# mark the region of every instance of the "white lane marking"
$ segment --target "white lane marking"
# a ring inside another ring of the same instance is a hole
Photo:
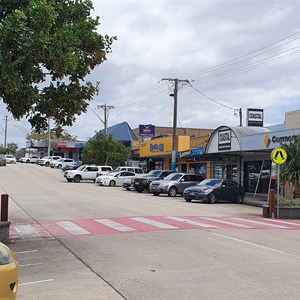
[[[15,252],[15,254],[24,254],[37,252],[39,250],[27,250],[29,251],[25,251]]]
[[[145,218],[141,217],[133,217],[135,218],[130,218],[133,220],[150,225],[151,225],[158,228],[167,229],[173,229],[177,228],[177,227],[167,224],[160,222]]]
[[[284,221],[278,220],[268,219],[268,222],[275,222],[277,223],[290,225],[295,226],[300,226],[300,223],[296,223]]]
[[[284,226],[277,225],[273,224],[270,224],[263,222],[251,220],[238,218],[232,218],[236,220],[240,220],[242,221],[251,223],[261,225],[268,226],[276,228],[288,229],[288,227]]]
[[[126,226],[114,221],[107,219],[95,219],[93,220],[104,225],[111,228],[116,230],[122,232],[136,231],[136,229]]]
[[[54,279],[48,279],[46,280],[35,281],[31,282],[19,283],[19,286],[23,286],[27,285],[36,284],[44,283],[54,281]]]
[[[60,221],[55,223],[57,224],[69,232],[74,235],[78,235],[89,234],[91,233],[87,231],[81,227],[69,221]]]
[[[25,264],[19,266],[21,267],[25,267],[39,265],[44,264],[42,263],[33,263],[29,264]]]
[[[15,225],[15,228],[19,235],[19,236],[24,238],[31,237],[39,237],[39,235],[37,231],[29,224],[27,225]]]
[[[183,218],[175,217],[165,217],[165,218],[181,222],[188,224],[189,224],[202,227],[209,228],[219,228],[219,227],[205,223],[194,221]]]
[[[249,228],[247,229],[253,228],[252,226],[241,224],[236,223],[228,221],[222,220],[217,219],[208,217],[198,217],[205,220],[206,220],[215,222],[229,225],[241,228]]]
[[[280,253],[287,254],[289,254],[285,252],[280,250],[279,250],[267,247],[257,244],[245,241],[246,240],[237,239],[232,237],[217,233],[213,232],[210,233],[214,235],[215,235],[228,239],[242,243],[253,246],[261,248],[267,250],[269,250]]]

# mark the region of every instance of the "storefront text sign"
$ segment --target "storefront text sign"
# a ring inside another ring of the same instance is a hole
[[[231,148],[231,130],[227,129],[229,130],[220,130],[218,133],[218,150],[230,150]]]

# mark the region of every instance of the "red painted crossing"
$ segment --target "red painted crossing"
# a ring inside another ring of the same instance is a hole
[[[10,237],[12,240],[21,239],[46,239],[90,236],[109,235],[117,234],[147,232],[171,230],[190,230],[194,229],[207,230],[230,229],[242,229],[253,230],[257,229],[288,230],[300,230],[300,220],[282,220],[258,218],[221,217],[191,216],[136,216],[134,217],[122,217],[110,218],[88,219],[51,221],[29,224],[12,224],[10,230]]]

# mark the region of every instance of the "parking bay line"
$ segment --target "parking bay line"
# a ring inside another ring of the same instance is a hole
[[[228,239],[238,242],[253,246],[261,248],[267,250],[269,250],[283,254],[290,254],[283,251],[279,250],[264,246],[250,242],[243,240],[235,238],[225,235],[213,232],[211,232],[211,234]]]
[[[35,281],[31,282],[19,283],[19,286],[23,286],[35,284],[45,283],[50,282],[55,280],[53,279],[47,279],[45,280]]]

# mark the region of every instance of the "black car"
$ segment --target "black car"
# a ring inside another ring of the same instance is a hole
[[[193,200],[202,200],[211,204],[219,200],[235,202],[241,204],[243,201],[245,194],[244,188],[236,182],[232,180],[224,179],[210,178],[212,179],[205,179],[200,183],[194,186],[189,187],[184,190],[183,195],[184,199],[188,202],[190,202]]]
[[[149,186],[151,182],[157,180],[161,180],[165,178],[167,176],[172,173],[174,173],[174,171],[170,170],[153,170],[141,177],[137,177],[132,180],[133,187],[134,187],[137,192],[142,192],[145,190],[149,191]]]

